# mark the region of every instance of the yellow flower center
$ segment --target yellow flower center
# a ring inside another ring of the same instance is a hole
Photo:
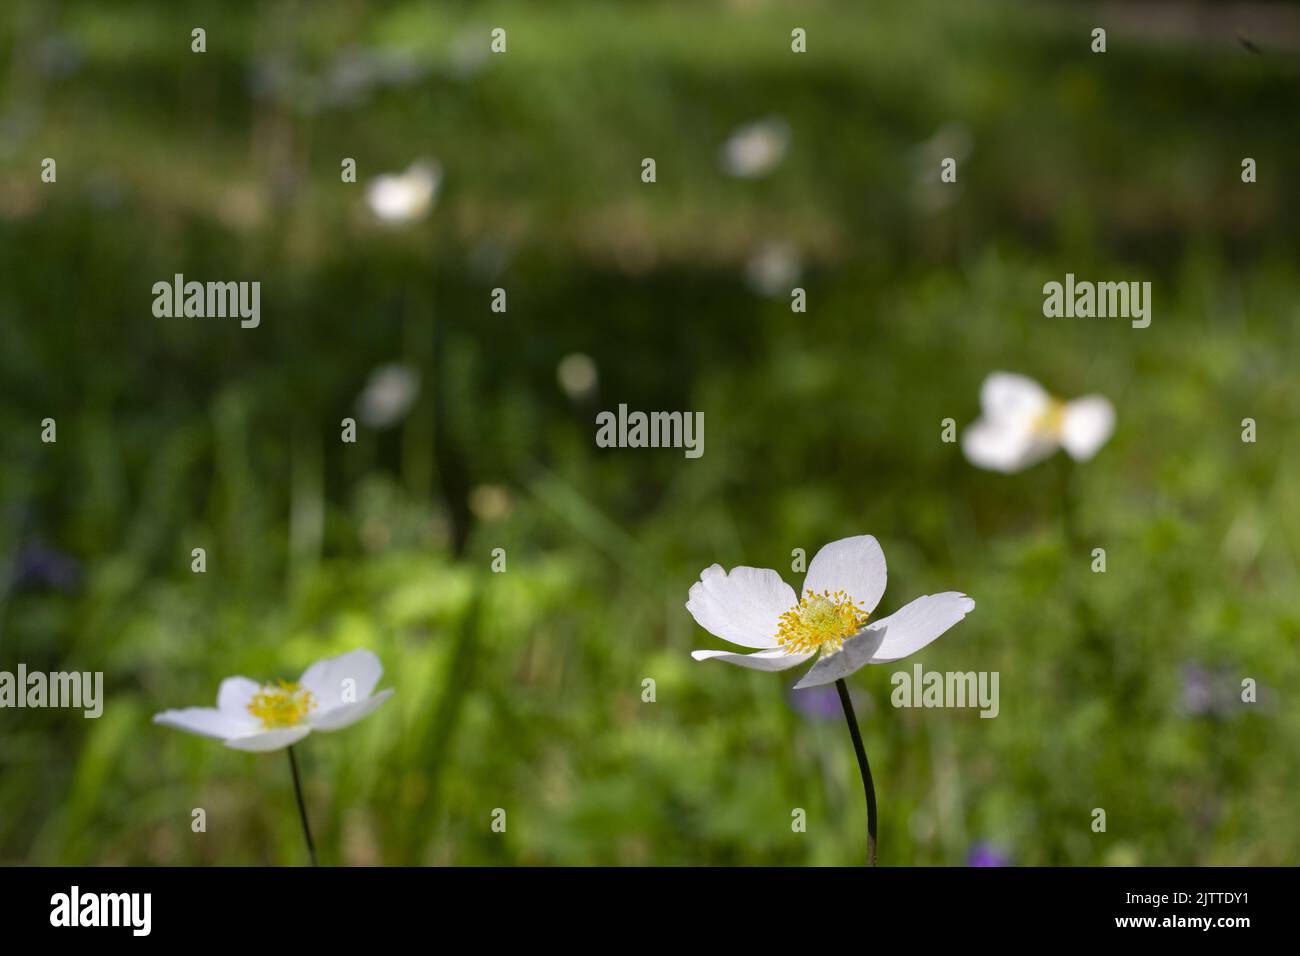
[[[1048,400],[1048,406],[1036,417],[1032,426],[1032,430],[1035,435],[1050,438],[1057,438],[1063,433],[1066,404],[1062,401],[1053,397]]]
[[[809,590],[799,604],[780,615],[777,636],[778,644],[790,653],[806,653],[820,649],[827,653],[834,653],[840,649],[845,639],[854,635],[865,626],[869,618],[844,591],[815,593]]]
[[[276,685],[266,685],[254,695],[246,709],[261,722],[263,728],[267,730],[286,728],[301,724],[316,705],[313,694],[296,683],[279,680]]]

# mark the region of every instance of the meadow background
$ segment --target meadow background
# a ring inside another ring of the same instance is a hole
[[[99,3],[6,2],[0,42],[0,670],[103,670],[107,704],[98,721],[60,710],[0,712],[0,862],[11,864],[280,864],[306,861],[284,754],[250,755],[149,723],[162,708],[212,704],[222,676],[296,677],[310,661],[362,645],[379,653],[396,698],[358,726],[298,746],[321,859],[326,864],[855,864],[864,856],[862,795],[843,719],[822,693],[791,693],[798,671],[768,675],[689,659],[692,648],[721,647],[682,607],[699,570],[714,562],[790,569],[792,549],[873,532],[890,560],[883,614],[924,593],[955,588],[976,597],[976,613],[916,657],[927,669],[1000,671],[1001,714],[891,708],[888,665],[850,679],[877,782],[882,864],[1295,864],[1300,850],[1300,725],[1291,691],[1300,675],[1300,387],[1298,12],[1292,4],[931,2]],[[1029,373],[1063,396],[1101,391],[1118,406],[1117,434],[1093,461],[1072,470],[1060,457],[1012,477],[976,471],[940,435],[941,419],[974,420],[980,381],[996,368]],[[263,324],[153,318],[151,284],[180,272],[193,279],[261,280]],[[594,413],[618,406],[705,412],[705,454],[595,448]],[[1043,282],[1079,279],[1153,281],[1153,324],[1042,317]],[[430,216],[409,228],[383,228],[364,205],[365,182],[424,156],[443,164],[443,184]],[[737,126],[766,116],[789,124],[789,152],[766,178],[738,181],[719,168],[719,149]],[[393,362],[419,374],[419,396],[398,422],[338,439],[373,371]],[[959,157],[959,183],[938,184],[939,158]],[[508,29],[508,53],[486,54],[492,27]],[[1092,26],[1109,28],[1107,54],[1088,51]],[[807,289],[808,313],[792,314],[786,289]],[[1241,678],[1259,681],[1259,703],[1238,702]],[[341,158],[356,157],[359,184],[340,183]],[[808,54],[790,53],[792,27],[808,30]],[[1258,160],[1258,183],[1240,182],[1242,157]],[[44,156],[58,159],[57,184],[39,181]],[[508,289],[508,313],[488,310],[495,286]],[[40,443],[42,418],[57,419],[58,443]],[[207,574],[190,573],[193,547],[207,548]],[[1107,549],[1108,572],[1091,574],[1091,548]],[[207,53],[189,52],[194,26],[207,29]],[[793,807],[808,811],[807,834],[790,831]],[[1092,807],[1106,808],[1108,832],[1091,832]],[[657,159],[657,183],[640,182],[644,156]],[[786,272],[767,296],[754,273]],[[1244,417],[1258,421],[1258,443],[1240,441]],[[495,807],[508,810],[507,833],[489,830]],[[506,549],[507,573],[490,572],[492,549]],[[207,810],[207,833],[190,832],[194,807]]]

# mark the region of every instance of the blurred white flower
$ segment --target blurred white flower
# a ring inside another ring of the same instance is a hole
[[[439,189],[442,178],[442,166],[435,160],[421,160],[414,163],[403,173],[377,175],[366,186],[366,201],[377,218],[386,223],[397,225],[417,221],[425,216],[431,207]]]
[[[595,391],[598,383],[598,370],[593,358],[583,353],[570,353],[562,358],[557,366],[557,381],[568,398],[575,401],[588,397]]]
[[[1019,374],[995,371],[984,380],[980,395],[982,414],[962,435],[962,446],[967,459],[978,467],[1008,473],[1020,471],[1042,460],[1061,447],[1076,461],[1091,459],[1111,436],[1116,413],[1110,402],[1102,396],[1090,395],[1067,402],[1054,397],[1035,381]]]
[[[735,130],[721,148],[720,161],[723,169],[729,175],[740,178],[758,178],[768,173],[778,165],[784,157],[790,140],[790,127],[784,120],[778,117],[768,117],[743,125]]]
[[[885,591],[887,575],[885,557],[875,537],[864,534],[826,544],[808,565],[802,600],[775,570],[739,566],[728,573],[717,563],[702,571],[700,581],[691,587],[686,607],[700,626],[731,643],[759,650],[751,655],[719,650],[693,650],[695,660],[717,659],[753,669],[769,671],[787,670],[821,654],[795,688],[828,684],[852,674],[866,664],[888,663],[911,655],[936,639],[973,610],[975,601],[957,591],[919,597],[891,615],[869,624],[868,619]]]
[[[798,281],[802,272],[802,265],[797,249],[792,243],[783,241],[769,241],[760,246],[746,263],[746,279],[751,289],[758,294],[769,298],[788,294]]]
[[[193,707],[156,713],[153,723],[220,740],[232,749],[261,752],[283,749],[304,738],[313,731],[335,731],[352,725],[375,710],[394,693],[391,688],[374,695],[373,691],[384,671],[378,657],[368,650],[357,650],[312,664],[296,683],[284,682],[262,684],[245,677],[231,677],[222,681],[217,696],[217,707]]]
[[[357,415],[367,427],[388,427],[401,420],[410,409],[419,393],[420,383],[418,373],[407,365],[392,363],[378,367],[372,371],[363,390],[357,400]]]

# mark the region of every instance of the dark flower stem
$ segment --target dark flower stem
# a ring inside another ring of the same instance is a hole
[[[310,829],[302,791],[299,771],[294,750],[291,746],[287,748],[292,774],[299,813],[312,865],[314,867],[319,865],[313,840]]]
[[[845,681],[841,678],[835,682],[853,743],[862,780],[866,798],[868,839],[867,849],[868,865],[874,867],[876,863],[877,851],[877,810],[874,786],[868,760],[848,690]]]

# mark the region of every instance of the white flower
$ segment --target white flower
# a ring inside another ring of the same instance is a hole
[[[366,186],[366,199],[373,213],[382,221],[392,224],[405,224],[421,219],[429,210],[440,186],[442,175],[441,166],[436,161],[423,160],[413,163],[404,173],[377,175]]]
[[[1023,375],[996,371],[986,378],[981,388],[982,416],[966,429],[962,437],[963,451],[970,462],[979,467],[1009,473],[1022,470],[1049,456],[1060,446],[1074,459],[1082,462],[1093,457],[1114,431],[1115,409],[1105,397],[1092,395],[1065,402],[1052,396],[1039,384]]]
[[[822,654],[795,688],[827,684],[852,674],[866,664],[887,663],[916,653],[965,617],[975,607],[974,600],[957,591],[919,597],[890,616],[867,623],[885,590],[887,575],[884,555],[874,536],[860,535],[828,543],[815,555],[806,573],[802,600],[775,570],[738,566],[729,573],[716,563],[702,572],[700,581],[691,587],[686,607],[701,627],[734,644],[761,650],[748,654],[717,650],[693,650],[695,660],[717,659],[753,669],[775,671],[791,668]]]
[[[419,375],[411,366],[395,363],[391,363],[376,368],[370,373],[367,382],[356,403],[358,415],[364,424],[371,427],[388,427],[400,421],[410,409],[418,395],[420,387]]]
[[[776,117],[770,117],[738,127],[722,147],[720,157],[721,164],[725,172],[734,177],[743,178],[758,178],[771,171],[784,157],[790,138],[790,129],[785,121]]]
[[[762,244],[750,257],[745,268],[747,281],[751,289],[758,294],[770,298],[789,294],[799,279],[803,269],[798,250],[792,243],[785,241],[769,241]]]
[[[156,713],[152,722],[224,741],[227,747],[248,751],[274,751],[294,744],[313,731],[333,731],[347,727],[371,713],[393,694],[392,688],[373,694],[384,669],[376,655],[366,650],[357,650],[311,664],[297,683],[262,684],[240,675],[222,680],[217,697],[217,707],[193,707]]]
[[[571,400],[577,401],[591,396],[596,390],[598,383],[598,369],[593,359],[584,353],[570,353],[562,358],[557,367],[557,379],[562,389]]]

